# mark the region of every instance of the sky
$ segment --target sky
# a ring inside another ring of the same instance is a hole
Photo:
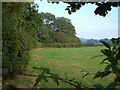
[[[115,38],[119,37],[118,36],[118,8],[114,8],[108,13],[106,17],[101,16],[97,15],[96,16],[94,12],[97,6],[92,4],[87,4],[78,10],[74,13],[73,12],[70,16],[66,10],[65,10],[68,5],[68,4],[61,2],[59,4],[53,3],[55,4],[49,3],[45,0],[39,1],[41,0],[35,0],[34,2],[38,4],[39,6],[38,10],[40,10],[37,12],[42,12],[54,14],[57,17],[65,17],[69,19],[70,19],[75,28],[76,34],[76,36],[80,38],[91,39],[99,39],[108,38],[110,39],[114,37]]]

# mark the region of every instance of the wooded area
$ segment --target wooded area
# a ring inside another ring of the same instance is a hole
[[[30,60],[29,51],[33,49],[33,48],[44,47],[53,47],[57,48],[68,47],[81,47],[82,43],[78,37],[76,37],[75,27],[72,25],[71,20],[64,17],[54,17],[56,16],[50,13],[38,13],[37,7],[40,7],[36,4],[26,2],[22,3],[21,2],[17,3],[13,2],[4,2],[2,5],[2,39],[3,37],[2,44],[2,57],[3,81],[7,79],[14,78],[18,75],[23,74],[25,71],[27,67]],[[98,72],[94,78],[96,78],[101,77],[102,78],[110,74],[110,73],[114,73],[116,75],[115,79],[116,80],[107,87],[115,87],[119,85],[120,83],[120,70],[118,66],[119,64],[120,57],[120,53],[119,38],[118,39],[112,38],[111,41],[113,45],[112,47],[107,43],[102,41],[103,45],[108,49],[102,49],[101,52],[107,57],[102,61],[108,60],[110,64],[108,64],[103,72]],[[114,7],[120,6],[120,3],[109,3],[105,2],[107,3],[91,3],[98,5],[98,7],[95,12],[97,14],[104,16],[106,16],[107,12],[111,10],[111,6],[116,6]],[[68,3],[70,6],[67,7],[68,13],[71,14],[72,12],[76,12],[77,9],[80,9],[81,6],[87,4],[85,3],[80,3],[74,2],[76,3]],[[44,71],[48,74],[50,72]],[[105,8],[105,10],[102,9]],[[39,76],[38,79],[40,78]]]
[[[28,53],[29,55],[29,50],[33,49],[31,48],[36,48],[39,42],[40,43],[38,47],[59,47],[57,48],[64,47],[80,47],[82,44],[78,37],[74,36],[76,35],[75,29],[70,20],[66,18],[62,17],[58,17],[56,18],[53,14],[49,13],[38,13],[37,9],[35,8],[39,7],[35,4],[32,4],[32,7],[31,4],[32,3],[14,3],[10,2],[12,3],[3,3],[3,24],[2,22],[3,28],[2,26],[3,32],[2,30],[3,36],[3,70],[7,73],[4,73],[3,77],[7,78],[23,72],[27,66],[27,64],[29,60]]]

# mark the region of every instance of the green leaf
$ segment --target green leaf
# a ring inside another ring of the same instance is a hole
[[[116,59],[119,60],[120,58],[120,46],[118,49],[118,53],[116,55]]]
[[[109,63],[104,61],[109,60],[109,58],[104,58],[106,59],[102,59],[104,60],[100,63],[102,64],[103,63],[107,64]]]
[[[43,81],[48,82],[47,78],[44,74],[40,74],[42,75],[39,75],[39,80],[45,80]]]
[[[105,73],[109,72],[109,71],[112,66],[112,64],[110,64],[106,66],[105,69]]]
[[[54,77],[59,77],[59,75],[57,74],[52,73],[50,74]]]
[[[46,82],[48,82],[48,80],[46,76],[45,77],[44,75],[42,79]]]
[[[110,45],[106,42],[102,41],[99,41],[103,43],[103,45],[109,49],[110,49]]]
[[[96,58],[102,56],[103,56],[105,55],[98,55],[91,58],[92,59]]]
[[[104,72],[104,74],[101,78],[101,79],[106,76],[110,74],[112,72],[110,71],[106,72]]]
[[[41,80],[42,80],[41,75],[39,75],[36,80],[37,85]]]
[[[102,49],[101,52],[105,55],[111,57],[111,51],[107,49]]]
[[[68,13],[71,14],[71,12],[72,11],[68,10]]]
[[[69,7],[68,7],[64,10],[69,10]]]
[[[116,49],[116,45],[114,45],[112,50],[114,51]]]
[[[118,38],[117,39],[117,44],[120,44],[120,37]]]
[[[71,12],[72,10],[72,12],[76,12],[76,8],[72,8]]]
[[[101,72],[97,73],[93,79],[101,77],[104,75],[104,72]]]
[[[49,73],[51,71],[49,69],[42,67],[33,67],[33,69],[43,70],[45,73]]]
[[[90,74],[88,73],[84,75],[81,77],[84,78]]]
[[[93,86],[97,88],[105,88],[100,84],[94,84]]]
[[[111,40],[113,44],[116,44],[115,38],[112,38]]]

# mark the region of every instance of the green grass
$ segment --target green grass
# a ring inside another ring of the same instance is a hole
[[[106,65],[100,64],[100,63],[104,57],[100,57],[92,59],[91,58],[97,55],[101,55],[100,50],[104,48],[105,47],[84,47],[80,48],[50,48],[38,50],[33,50],[30,52],[31,56],[31,62],[29,64],[29,71],[31,71],[32,67],[36,66],[37,67],[45,67],[51,70],[52,73],[55,73],[59,75],[60,77],[65,78],[65,72],[69,78],[76,78],[77,81],[83,81],[81,82],[89,87],[93,87],[93,84],[99,83],[103,85],[104,86],[108,85],[113,79],[112,75],[103,79],[94,79],[93,81],[94,74],[99,70],[103,70],[105,66]],[[51,80],[47,83],[43,81],[42,81],[39,86],[41,88],[68,88],[74,87],[67,84],[61,82],[59,86],[54,82]],[[81,77],[87,73],[85,72],[89,72],[90,74],[84,78]],[[33,73],[37,74],[40,72],[37,70],[32,70]]]
[[[101,55],[100,50],[104,48],[105,47],[83,47],[79,48],[51,48],[39,49],[31,50],[30,53],[31,59],[29,63],[27,73],[38,74],[41,72],[37,70],[32,69],[34,68],[32,67],[44,67],[50,69],[52,73],[54,73],[58,74],[61,78],[65,78],[65,72],[67,75],[67,77],[72,78],[76,78],[76,81],[80,81],[85,85],[89,87],[93,87],[94,84],[99,83],[105,86],[112,82],[113,80],[113,75],[108,76],[102,79],[93,79],[93,78],[95,74],[98,70],[103,70],[105,66],[104,64],[100,64],[100,63],[104,57],[100,57],[92,59],[92,57],[96,56],[97,55]],[[12,84],[18,87],[20,87],[20,86],[24,88],[25,87],[29,88],[35,79],[35,78],[20,76],[22,78],[19,78],[12,82]],[[74,88],[73,86],[69,85],[66,83],[60,82],[60,83],[59,87],[53,80],[49,79],[49,82],[47,83],[43,81],[41,81],[39,87],[42,88]],[[84,78],[81,77],[87,73],[85,72],[89,72],[90,74]]]

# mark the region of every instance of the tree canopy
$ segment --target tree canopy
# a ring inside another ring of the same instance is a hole
[[[53,43],[57,42],[55,43],[61,43],[59,42],[64,43],[70,43],[74,42],[78,43],[81,41],[75,36],[76,34],[75,29],[71,22],[71,20],[64,17],[55,17],[53,14],[49,13],[42,13],[44,12],[40,13],[43,19],[43,23],[41,29],[40,28],[37,35],[39,38],[39,42],[48,43]]]
[[[72,13],[77,11],[78,10],[83,6],[90,3],[91,4],[93,4],[97,6],[97,7],[94,12],[97,16],[98,13],[98,15],[106,17],[105,16],[109,13],[107,12],[112,10],[112,7],[120,7],[120,0],[115,0],[117,1],[111,2],[114,0],[107,0],[101,1],[103,0],[96,0],[98,1],[94,0],[96,1],[92,0],[57,0],[56,2],[53,0],[48,0],[49,3],[51,1],[53,3],[57,3],[57,4],[61,1],[68,4],[68,5],[65,10],[67,10],[69,14],[73,14]]]

